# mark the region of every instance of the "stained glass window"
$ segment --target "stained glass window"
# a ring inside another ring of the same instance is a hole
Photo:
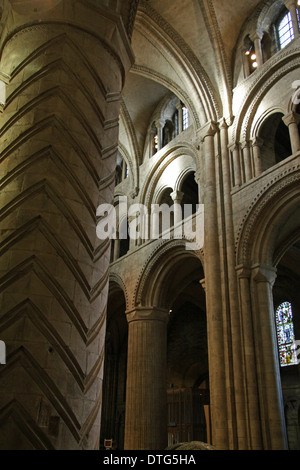
[[[278,342],[280,362],[280,365],[283,367],[297,364],[296,341],[295,343],[294,326],[293,319],[292,306],[290,302],[284,302],[277,308],[276,313],[276,322]]]

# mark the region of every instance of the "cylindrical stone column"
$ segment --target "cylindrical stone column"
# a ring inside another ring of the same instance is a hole
[[[248,449],[248,438],[246,412],[246,393],[244,376],[245,372],[241,362],[242,350],[240,315],[237,290],[237,281],[235,267],[235,246],[232,207],[228,142],[228,125],[224,117],[219,124],[220,130],[221,158],[223,181],[223,189],[222,193],[224,208],[224,215],[223,246],[227,247],[223,250],[224,262],[224,284],[228,294],[228,299],[226,303],[227,329],[227,352],[229,359],[229,366],[231,381],[230,388],[231,386],[233,400],[232,421],[236,424],[232,427],[236,430],[236,436],[233,432],[233,446],[240,450]]]
[[[240,186],[242,182],[241,173],[240,152],[240,147],[238,143],[235,143],[234,145],[230,147],[230,151],[232,152],[232,166],[233,174],[232,183],[234,187],[239,186]]]
[[[166,381],[167,355],[167,324],[169,315],[168,311],[155,308],[139,308],[127,313],[127,317],[129,325],[128,343],[127,378],[125,424],[125,450],[162,450],[166,448],[167,442],[167,404]]]
[[[203,191],[204,197],[203,201],[205,210],[204,235],[204,249],[206,292],[207,325],[208,337],[209,365],[212,436],[213,443],[219,450],[228,449],[229,441],[226,383],[226,377],[224,351],[224,322],[222,304],[221,279],[221,267],[219,241],[219,233],[217,207],[216,180],[216,160],[214,142],[214,137],[217,131],[216,123],[208,123],[201,131],[200,137],[203,141],[203,157],[205,161],[205,178]]]
[[[162,149],[163,145],[163,130],[165,123],[163,120],[159,120],[155,122],[155,124],[157,129],[158,141],[158,151]]]
[[[253,323],[255,322],[251,310],[250,278],[251,270],[239,265],[236,269],[238,277],[239,287],[240,310],[241,320],[241,336],[243,344],[243,354],[240,358],[240,362],[244,365],[245,375],[245,386],[247,415],[248,443],[248,450],[262,450],[263,448],[259,402],[257,378],[256,355],[255,348]]]
[[[248,141],[246,141],[242,143],[243,160],[244,168],[244,175],[245,181],[246,183],[250,181],[252,178],[252,169],[251,162],[250,145]]]
[[[132,51],[120,15],[108,8],[106,2],[62,0],[32,1],[23,2],[11,0],[5,2],[0,68],[3,76],[7,77],[6,102],[0,117],[1,153],[1,299],[0,319],[1,337],[7,343],[7,365],[0,370],[0,449],[97,449],[99,445],[107,290],[108,286],[109,240],[98,240],[96,234],[96,211],[99,204],[113,202],[114,175],[118,142],[118,125],[120,96],[125,76],[133,61]]]
[[[295,113],[291,113],[283,117],[283,120],[289,130],[291,146],[292,148],[292,154],[293,154],[297,153],[300,149],[300,139],[298,126],[299,120],[299,116],[294,114]]]
[[[182,224],[183,218],[185,217],[184,208],[181,207],[181,204],[184,193],[179,191],[175,191],[169,195],[171,196],[171,197],[174,202],[174,237],[181,238],[182,238],[183,233]]]
[[[283,401],[281,385],[279,359],[278,354],[275,319],[272,290],[276,277],[276,271],[272,267],[259,265],[252,268],[252,304],[255,309],[256,321],[256,347],[260,349],[256,352],[259,381],[261,423],[264,450],[287,450],[287,444]]]
[[[260,175],[262,171],[261,156],[261,148],[263,144],[263,140],[261,138],[257,137],[255,137],[252,142],[253,156],[254,163],[254,167],[255,175],[256,177]]]
[[[255,53],[256,57],[257,66],[258,68],[262,66],[263,64],[263,59],[261,41],[262,41],[263,33],[259,31],[255,31],[250,37],[254,44]]]

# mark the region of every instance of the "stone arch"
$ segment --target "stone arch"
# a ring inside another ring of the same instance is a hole
[[[195,179],[195,171],[188,168],[182,173],[180,182],[179,191],[183,194],[181,204],[183,213],[184,215],[184,206],[189,206],[192,210],[192,214],[196,213],[197,207],[199,203],[199,190],[198,185]]]
[[[283,122],[284,112],[280,107],[274,107],[267,111],[261,118],[254,133],[256,138],[260,139],[260,149],[261,171],[267,170],[267,169],[284,160],[293,154],[292,149],[289,130],[287,125]]]
[[[194,162],[195,167],[196,168],[192,170],[196,172],[197,153],[196,149],[188,142],[184,142],[172,147],[165,152],[159,160],[153,167],[149,174],[147,180],[144,185],[141,189],[141,203],[149,207],[153,200],[157,198],[155,195],[158,188],[157,185],[160,178],[165,172],[166,170],[175,160],[185,156],[189,158]],[[185,168],[180,169],[175,176],[174,179],[173,189],[175,190],[181,177],[186,171],[186,165]],[[192,169],[192,165],[188,165],[191,169]]]
[[[163,241],[145,263],[138,281],[135,292],[134,299],[135,305],[144,306],[158,306],[162,308],[170,309],[172,293],[169,291],[172,287],[173,297],[175,292],[179,292],[192,279],[196,279],[200,282],[203,277],[203,258],[201,253],[187,249],[184,240],[171,240],[169,241]],[[175,269],[180,265],[180,270]]]
[[[172,56],[177,67],[179,77],[182,73],[189,88],[189,93],[185,92],[184,84],[180,86],[158,71],[153,72],[158,68],[154,67],[152,71],[150,68],[139,65],[139,58],[136,50],[136,64],[132,70],[137,73],[140,73],[164,85],[172,91],[185,103],[191,111],[198,129],[199,127],[209,120],[215,120],[222,115],[222,103],[207,74],[204,68],[187,44],[182,39],[177,33],[147,2],[143,2],[139,7],[136,18],[135,27],[135,31],[141,34],[149,40],[154,45],[159,43],[159,49],[164,51],[165,55]],[[151,27],[155,23],[155,29]]]
[[[275,22],[284,6],[284,0],[268,0],[257,5],[252,14],[248,19],[241,30],[239,38],[237,42],[234,63],[234,84],[237,85],[245,79],[247,75],[252,73],[251,72],[246,64],[245,52],[250,49],[254,50],[254,44],[253,37],[256,32],[262,37],[261,43],[263,60],[264,63],[272,57],[276,51],[274,34],[272,26]]]
[[[239,234],[236,246],[236,259],[237,265],[242,265],[251,267],[257,263],[275,267],[280,258],[280,253],[288,249],[299,235],[300,231],[300,193],[299,189],[300,171],[300,164],[298,164],[287,174],[281,175],[270,182],[268,186],[263,189],[253,202],[242,222],[242,228]]]
[[[266,69],[264,68],[256,72],[257,76],[256,80],[250,83],[249,90],[240,106],[233,126],[232,135],[232,142],[242,142],[250,139],[253,137],[252,130],[255,125],[254,119],[258,108],[266,94],[270,90],[285,76],[300,67],[300,56],[298,48],[292,48],[287,51],[283,51],[280,56],[269,60],[269,67]],[[291,89],[291,96],[293,93],[293,89]]]
[[[172,187],[166,184],[158,188],[157,192],[155,192],[154,198],[152,202],[155,204],[162,204],[167,202],[168,203],[172,201],[169,201],[171,192],[172,194],[173,189]],[[165,200],[167,199],[168,201]],[[173,204],[168,204],[171,205]]]

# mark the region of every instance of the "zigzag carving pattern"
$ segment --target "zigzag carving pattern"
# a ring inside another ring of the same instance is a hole
[[[0,336],[7,344],[7,365],[0,368],[0,428],[5,429],[5,435],[15,436],[29,448],[40,449],[94,449],[98,447],[102,398],[101,387],[104,356],[104,342],[106,319],[106,294],[108,286],[109,241],[100,242],[96,236],[96,208],[102,200],[109,202],[113,199],[115,157],[117,149],[120,90],[107,86],[108,78],[102,76],[101,60],[111,65],[111,76],[122,75],[117,61],[112,59],[108,50],[89,35],[64,25],[44,26],[41,35],[37,24],[8,41],[3,52],[1,71],[8,77],[7,100],[0,118],[0,187],[1,191],[0,232],[0,298],[2,303],[0,317]],[[0,440],[0,448],[8,444],[4,435]],[[8,60],[18,54],[18,60]]]

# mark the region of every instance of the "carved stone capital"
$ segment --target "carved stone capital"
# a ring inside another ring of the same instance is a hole
[[[277,270],[271,266],[263,265],[256,265],[252,267],[252,275],[255,282],[260,283],[260,282],[265,283],[269,283],[272,288],[276,280],[277,274]]]
[[[257,136],[252,139],[252,146],[255,147],[262,147],[264,143],[264,140]]]
[[[175,191],[170,194],[170,195],[172,199],[174,202],[179,201],[180,203],[184,195],[184,193],[180,191]]]
[[[297,114],[292,112],[286,115],[282,118],[283,122],[288,126],[292,124],[297,124],[297,126],[300,121],[300,116]]]
[[[207,123],[199,130],[199,132],[200,140],[203,141],[208,137],[213,137],[217,132],[218,128],[216,123],[212,121],[211,121]]]
[[[128,323],[139,321],[156,321],[160,322],[167,323],[169,318],[169,311],[165,309],[161,309],[156,307],[138,307],[134,309],[126,312],[126,316]]]
[[[249,35],[249,36],[251,40],[251,41],[255,42],[257,40],[262,40],[263,36],[263,32],[259,30],[256,30]]]
[[[251,270],[248,266],[244,265],[238,265],[240,266],[236,266],[236,272],[239,279],[243,279],[244,278],[249,279],[251,275]]]

